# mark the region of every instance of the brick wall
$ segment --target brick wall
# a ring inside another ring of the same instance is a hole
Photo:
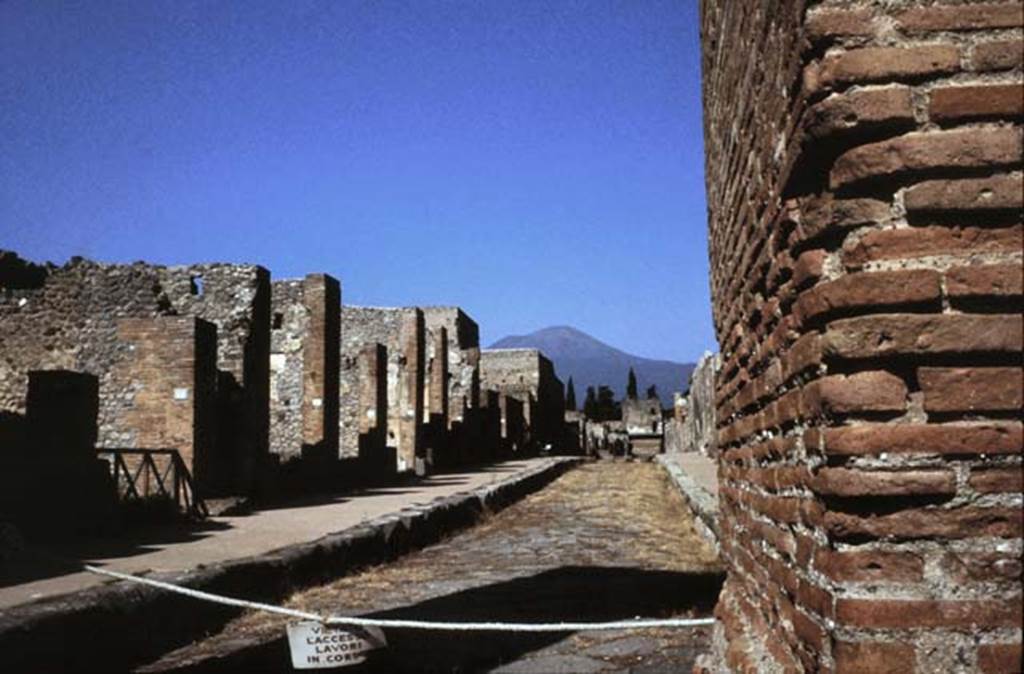
[[[114,376],[119,380],[132,382],[132,404],[118,409],[111,423],[132,439],[132,447],[154,449],[171,448],[177,450],[193,475],[198,489],[203,493],[208,483],[230,479],[231,465],[216,455],[217,440],[216,359],[216,329],[213,324],[193,317],[168,316],[164,317],[123,319],[118,324],[118,338],[128,345],[128,355],[117,366]],[[227,476],[217,475],[227,471]]]
[[[429,422],[432,417],[440,418],[446,427],[449,409],[448,404],[449,362],[447,329],[442,326],[432,330],[428,329],[425,359],[426,364],[425,371],[426,375],[424,409],[424,421]]]
[[[858,672],[1019,671],[1021,643],[1021,106],[1021,6],[1018,2],[948,3],[789,2],[765,3],[702,0],[705,141],[713,310],[722,359],[716,394],[723,559],[730,570],[719,605],[710,670]]]

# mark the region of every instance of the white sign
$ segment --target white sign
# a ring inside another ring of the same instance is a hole
[[[305,621],[287,625],[287,632],[293,668],[300,669],[335,668],[359,664],[365,661],[370,651],[386,646],[386,640],[382,631],[374,627],[344,627],[330,626],[314,621]]]
[[[188,400],[189,396],[189,388],[174,388],[173,395],[174,400]]]

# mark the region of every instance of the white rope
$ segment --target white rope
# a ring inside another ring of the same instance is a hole
[[[453,622],[368,618],[344,616],[326,616],[264,603],[226,597],[156,580],[85,565],[86,571],[116,579],[154,587],[190,597],[224,605],[263,611],[298,619],[314,621],[329,625],[346,625],[368,627],[456,631],[554,632],[577,631],[596,631],[669,627],[689,627],[711,625],[715,622],[714,618],[678,619],[636,619],[597,623],[579,622],[535,623],[485,622]]]

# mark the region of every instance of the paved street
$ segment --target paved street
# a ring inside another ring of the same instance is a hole
[[[643,463],[600,462],[574,469],[547,487],[463,533],[394,562],[292,596],[287,605],[315,612],[440,620],[601,621],[636,617],[709,616],[721,582],[713,549],[696,531],[689,511],[659,465]],[[517,635],[486,632],[464,634],[387,630],[389,647],[376,653],[371,663],[344,671],[400,671],[536,673],[543,672],[686,672],[706,645],[708,627],[630,631]],[[247,613],[227,625],[221,633],[170,654],[147,666],[146,671],[291,671],[284,636],[285,619],[261,613]]]

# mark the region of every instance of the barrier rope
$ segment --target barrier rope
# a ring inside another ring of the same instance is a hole
[[[456,622],[368,618],[349,616],[329,616],[258,602],[222,596],[161,581],[86,565],[85,570],[92,573],[156,588],[198,599],[225,605],[262,611],[298,619],[320,622],[325,625],[455,631],[555,632],[578,631],[600,631],[668,627],[691,627],[711,625],[715,622],[714,618],[679,619],[638,619],[595,623],[589,622],[525,623],[499,622]]]

